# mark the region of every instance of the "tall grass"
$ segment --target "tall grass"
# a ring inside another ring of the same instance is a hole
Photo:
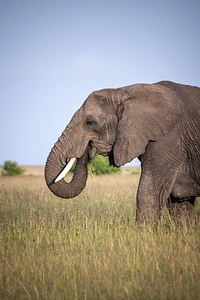
[[[103,299],[200,299],[200,229],[199,220],[195,229],[176,229],[173,225],[169,226],[169,216],[165,213],[159,230],[155,232],[149,229],[142,232],[137,230],[135,226],[135,197],[138,180],[138,175],[129,173],[89,178],[87,186],[83,193],[75,199],[69,200],[62,200],[57,198],[48,191],[41,176],[27,176],[12,178],[0,178],[0,299],[68,299]]]

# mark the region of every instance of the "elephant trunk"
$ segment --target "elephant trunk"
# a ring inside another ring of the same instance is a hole
[[[48,187],[56,196],[67,199],[75,197],[82,192],[86,184],[88,172],[87,171],[88,155],[88,151],[86,150],[82,157],[78,158],[77,161],[73,177],[70,182],[65,182],[64,178],[58,181],[55,181],[57,177],[62,171],[65,166],[60,158],[62,153],[56,143],[50,153],[47,160],[45,167],[45,179]],[[66,158],[65,163],[66,165]]]

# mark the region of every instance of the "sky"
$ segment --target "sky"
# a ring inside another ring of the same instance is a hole
[[[20,165],[44,165],[51,148],[61,134],[73,115],[92,91],[104,88],[114,88],[136,83],[151,83],[163,80],[169,80],[181,83],[200,86],[200,16],[200,2],[196,0],[170,0],[166,1],[158,0],[109,0],[94,1],[90,0],[53,1],[49,0],[0,0],[0,158],[0,166],[7,160],[15,161]],[[133,164],[139,163],[135,160]]]

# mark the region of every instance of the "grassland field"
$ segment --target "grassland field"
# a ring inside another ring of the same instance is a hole
[[[138,169],[124,169],[121,173],[100,176],[90,175],[85,189],[77,198],[68,200],[59,199],[50,192],[46,186],[43,175],[43,167],[26,167],[24,175],[13,177],[0,176],[0,299],[17,300],[25,299],[72,300],[135,300],[139,299],[196,300],[200,299],[200,200],[197,201],[197,223],[195,228],[182,227],[176,229],[165,209],[162,219],[157,231],[147,227],[144,231],[137,230],[135,223],[135,199],[139,176]]]

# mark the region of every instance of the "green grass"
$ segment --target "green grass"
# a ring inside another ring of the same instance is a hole
[[[49,192],[41,176],[26,176],[11,178],[0,178],[0,299],[46,299],[51,300],[58,299],[89,299],[93,300],[100,299],[188,299],[200,299],[200,230],[199,219],[195,229],[176,229],[173,225],[169,226],[169,215],[165,212],[160,228],[156,232],[149,229],[142,231],[138,231],[135,226],[135,198],[138,181],[138,174],[124,173],[123,174],[107,175],[101,177],[95,176],[90,177],[86,188],[82,194],[75,199],[69,200],[61,200]]]

